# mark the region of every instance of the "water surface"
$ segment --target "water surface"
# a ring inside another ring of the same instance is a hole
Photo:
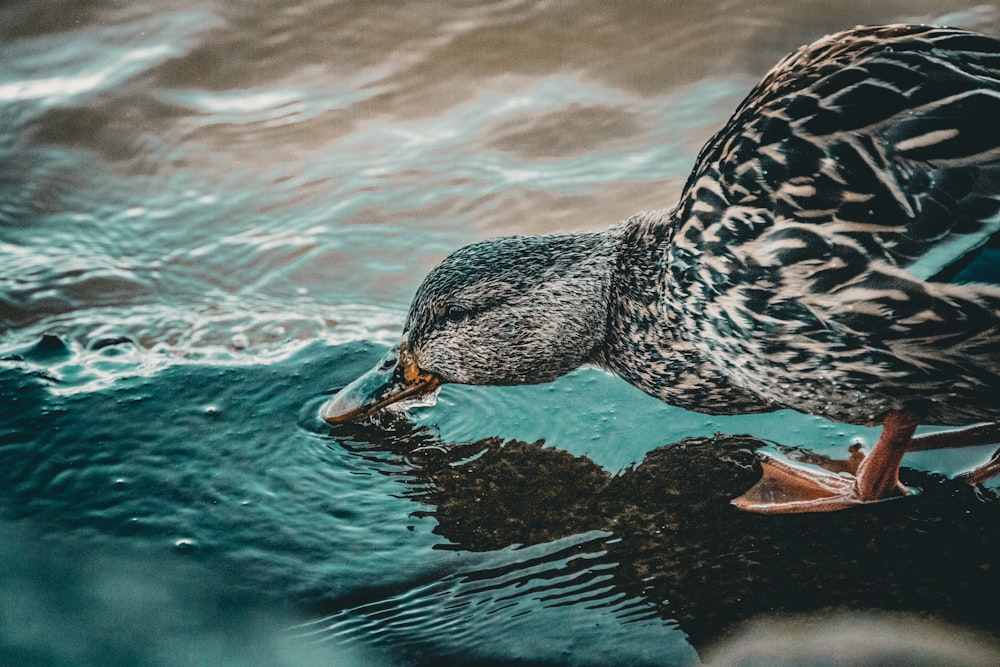
[[[263,4],[192,2],[23,2],[0,8],[0,518],[8,538],[0,548],[0,658],[15,664],[400,664],[483,661],[558,664],[689,664],[745,621],[837,611],[906,634],[910,617],[997,638],[996,485],[972,490],[945,478],[987,459],[991,450],[908,456],[908,481],[924,490],[919,497],[828,517],[758,517],[736,513],[727,503],[758,475],[752,451],[780,444],[840,455],[854,437],[870,441],[875,432],[789,412],[719,419],[671,408],[594,369],[584,369],[545,386],[494,389],[448,386],[436,406],[376,425],[331,429],[315,417],[324,399],[373,364],[398,335],[411,296],[425,272],[452,249],[488,236],[603,228],[639,210],[671,206],[700,147],[769,66],[800,44],[856,23],[938,21],[1000,35],[1000,10],[970,2],[711,3],[679,1],[574,6],[547,2],[449,3],[284,2]]]

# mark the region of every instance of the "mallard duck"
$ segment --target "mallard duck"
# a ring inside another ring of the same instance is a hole
[[[1000,39],[951,28],[896,25],[858,28],[827,36],[788,55],[766,75],[701,151],[676,207],[634,216],[603,231],[495,238],[460,248],[429,273],[415,295],[400,341],[371,371],[343,389],[320,412],[329,423],[363,419],[390,404],[433,392],[444,383],[508,385],[548,382],[586,363],[609,369],[640,389],[672,405],[712,415],[757,413],[789,408],[839,422],[884,427],[870,454],[859,454],[840,474],[773,457],[765,460],[765,479],[757,489],[733,502],[744,509],[768,512],[830,511],[908,493],[898,480],[899,461],[908,450],[1000,443],[1000,284],[984,257],[996,251],[1000,227]],[[948,433],[914,438],[920,424],[968,427]]]

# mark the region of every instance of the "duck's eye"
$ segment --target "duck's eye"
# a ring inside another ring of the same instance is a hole
[[[465,307],[457,304],[451,304],[445,310],[445,316],[448,320],[453,321],[461,320],[470,315],[471,311]]]

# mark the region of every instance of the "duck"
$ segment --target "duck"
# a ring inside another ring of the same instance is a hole
[[[600,231],[495,237],[457,249],[429,272],[415,293],[399,342],[369,371],[342,389],[322,406],[320,416],[331,424],[368,419],[386,407],[432,395],[444,384],[497,385],[543,384],[586,364],[603,368],[668,404],[710,415],[753,414],[788,409],[846,424],[882,427],[870,452],[852,448],[849,459],[821,467],[778,455],[761,455],[762,480],[732,503],[739,509],[769,514],[841,510],[915,493],[899,481],[900,462],[908,451],[1000,444],[1000,282],[997,271],[1000,230],[1000,39],[960,29],[920,25],[861,26],[826,36],[789,54],[768,72],[700,151],[676,206],[640,213]],[[968,475],[978,483],[1000,473],[1000,455]],[[917,426],[952,427],[945,431],[916,436]]]

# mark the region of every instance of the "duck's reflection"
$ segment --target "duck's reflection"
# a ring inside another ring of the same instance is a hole
[[[1000,632],[1000,571],[994,565],[1000,542],[997,531],[1000,508],[995,492],[907,469],[903,481],[924,491],[921,495],[831,514],[766,516],[741,512],[730,506],[730,499],[749,488],[761,475],[754,451],[766,443],[744,436],[689,439],[650,451],[640,464],[614,476],[586,458],[534,443],[488,439],[472,443],[448,445],[399,421],[387,431],[354,427],[334,432],[339,440],[359,453],[376,449],[404,456],[413,499],[438,521],[434,531],[452,543],[448,548],[487,552],[515,545],[541,544],[595,530],[612,535],[603,541],[604,554],[588,565],[611,573],[616,593],[647,600],[663,618],[676,620],[699,649],[734,625],[763,613],[793,613],[832,609],[906,611],[929,614],[993,633]]]

